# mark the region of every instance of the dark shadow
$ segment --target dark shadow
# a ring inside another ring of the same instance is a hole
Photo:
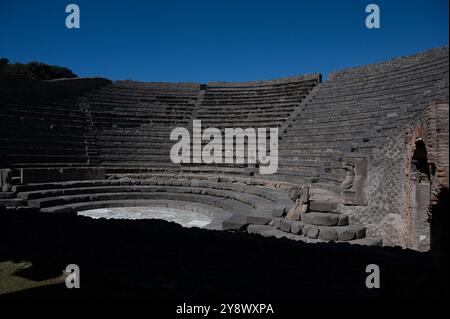
[[[415,143],[415,147],[412,158],[413,163],[418,171],[424,174],[428,177],[428,181],[430,178],[430,170],[427,158],[427,152],[425,143],[421,140],[417,140]]]
[[[449,188],[443,188],[439,194],[437,200],[437,204],[433,206],[430,213],[431,217],[431,248],[434,253],[441,255],[446,255],[448,251],[448,228],[449,224],[448,220],[449,208]]]
[[[18,271],[14,273],[14,275],[20,277],[29,279],[35,281],[42,281],[48,279],[54,278],[59,276],[62,274],[62,270],[52,269],[52,267],[46,267],[49,265],[43,265],[37,264],[24,269]]]
[[[436,265],[440,262],[430,254],[399,248],[370,247],[346,244],[307,244],[286,239],[266,238],[241,232],[231,232],[204,230],[195,228],[188,229],[162,220],[96,220],[71,214],[44,214],[37,211],[0,212],[0,261],[16,259],[30,261],[41,278],[57,276],[70,264],[76,264],[80,267],[81,289],[68,289],[61,285],[43,287],[14,293],[1,297],[10,299],[75,298],[140,298],[166,300],[215,300],[221,302],[243,300],[291,301],[320,300],[399,298],[447,298],[449,288],[441,283],[443,269]],[[367,275],[365,271],[367,264],[377,264],[381,271],[381,289],[368,289],[365,284]]]

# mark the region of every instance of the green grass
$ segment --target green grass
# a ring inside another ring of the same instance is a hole
[[[16,262],[10,261],[0,262],[0,294],[6,294],[36,287],[56,284],[63,283],[65,278],[63,273],[59,276],[38,281],[23,277],[19,273],[32,267],[32,263],[25,261]]]

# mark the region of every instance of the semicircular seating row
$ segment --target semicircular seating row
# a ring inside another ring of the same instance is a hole
[[[88,94],[85,102],[89,105],[93,126],[92,133],[96,139],[98,162],[110,172],[177,171],[189,172],[249,174],[245,164],[223,165],[172,164],[170,157],[170,148],[175,143],[169,140],[171,130],[179,126],[192,129],[192,120],[202,120],[202,128],[215,127],[222,131],[228,127],[256,128],[261,127],[280,127],[289,115],[309,92],[320,80],[320,75],[310,75],[274,80],[239,83],[210,83],[204,87],[197,84],[186,83],[167,85],[155,83],[124,82],[119,81]]]
[[[376,148],[382,147],[390,137],[401,133],[402,126],[415,120],[429,102],[449,98],[449,62],[448,47],[428,51],[417,55],[399,58],[382,63],[343,71],[330,76],[330,79],[318,85],[316,89],[287,120],[283,130],[280,134],[278,172],[272,176],[260,176],[269,179],[323,185],[338,191],[340,184],[345,177],[345,170],[341,162],[344,156],[353,153],[370,156]]]
[[[180,178],[152,178],[148,179],[130,179],[79,181],[44,183],[14,186],[13,190],[22,201],[32,207],[38,208],[42,211],[50,213],[63,212],[74,212],[96,208],[115,207],[154,206],[156,201],[161,203],[173,201],[181,201],[201,204],[210,206],[212,212],[228,213],[229,218],[223,221],[223,229],[239,229],[248,224],[266,224],[272,220],[272,216],[277,211],[285,211],[292,203],[285,192],[281,192],[265,187],[240,183],[230,183],[207,180]]]

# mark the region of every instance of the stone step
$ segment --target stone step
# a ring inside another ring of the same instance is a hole
[[[268,231],[273,229],[275,228],[271,225],[265,225],[250,224],[247,228],[247,232],[251,234],[260,234],[261,232]]]
[[[379,239],[367,237],[368,238],[363,238],[350,241],[348,241],[348,243],[353,244],[368,246],[382,246],[382,241]]]
[[[248,224],[247,217],[243,215],[234,215],[229,218],[223,222],[222,226],[223,230],[241,230]]]
[[[323,197],[319,200],[310,200],[309,205],[309,210],[311,211],[318,212],[339,213],[341,212],[339,202],[335,202],[336,198],[335,197],[325,198],[327,197]]]
[[[360,225],[331,226],[319,226],[305,223],[301,221],[296,221],[280,218],[273,218],[273,226],[279,230],[297,235],[302,235],[314,239],[319,239],[325,241],[349,241],[364,238],[365,236],[365,227]]]
[[[248,234],[255,234],[260,235],[264,237],[274,237],[279,239],[281,238],[285,238],[293,240],[307,242],[312,243],[321,242],[321,240],[317,239],[311,239],[307,237],[300,235],[296,235],[291,233],[287,233],[281,230],[269,225],[248,225],[247,230]]]
[[[309,243],[317,243],[333,241],[340,243],[346,243],[363,245],[372,246],[381,246],[381,241],[377,239],[373,238],[360,238],[356,237],[362,235],[362,233],[355,229],[355,238],[359,239],[347,240],[333,239],[329,239],[325,236],[327,233],[325,230],[321,236],[321,229],[316,229],[312,228],[308,230],[310,235],[310,238],[305,234],[300,234],[288,233],[276,228],[276,227],[269,225],[255,225],[251,224],[247,226],[247,232],[250,234],[257,234],[266,237],[286,238],[294,240],[301,241]],[[345,227],[351,227],[349,226],[342,226]],[[337,226],[332,228],[338,228]]]
[[[4,192],[0,191],[0,200],[5,199],[10,199],[16,197],[16,196],[15,192]]]
[[[349,224],[349,220],[347,215],[333,213],[319,212],[310,212],[301,214],[301,221],[307,224],[319,226],[344,226]]]
[[[22,206],[26,205],[27,202],[25,200],[14,198],[10,199],[0,199],[0,207],[13,207]]]
[[[302,230],[305,224],[306,223],[304,223],[300,221],[295,221],[287,219],[282,219],[278,222],[279,221],[274,221],[274,225],[278,228],[286,232],[290,232],[294,234],[302,234]]]
[[[323,240],[330,241],[347,241],[364,238],[366,234],[366,230],[364,226],[356,225],[348,225],[346,226],[337,226],[335,227],[319,226],[319,238]]]
[[[173,194],[177,195],[182,194],[187,196],[200,194],[207,195],[212,198],[220,199],[224,199],[240,203],[244,206],[253,211],[253,207],[258,213],[258,215],[263,215],[271,219],[272,211],[271,201],[258,196],[250,194],[243,194],[236,192],[224,190],[183,187],[157,186],[155,187],[148,187],[154,190],[147,189],[143,192],[139,191],[125,192],[108,192],[90,194],[82,193],[74,195],[68,195],[47,197],[36,199],[32,199],[28,201],[28,205],[38,208],[42,208],[73,203],[95,201],[137,199],[145,199],[148,197],[166,196]]]

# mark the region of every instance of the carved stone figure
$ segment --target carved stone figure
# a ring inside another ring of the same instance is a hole
[[[290,198],[294,203],[293,207],[288,211],[286,218],[293,220],[301,220],[301,213],[306,213],[308,209],[309,197],[309,187],[297,187],[291,189],[288,194]]]
[[[346,175],[344,180],[341,184],[342,191],[343,190],[354,190],[355,188],[355,169],[354,164],[350,162],[347,162],[343,164],[346,171]]]
[[[342,204],[347,205],[367,205],[367,200],[366,195],[365,186],[367,179],[367,157],[359,155],[361,156],[346,157],[343,161],[343,166],[346,171],[346,175],[341,185]]]

